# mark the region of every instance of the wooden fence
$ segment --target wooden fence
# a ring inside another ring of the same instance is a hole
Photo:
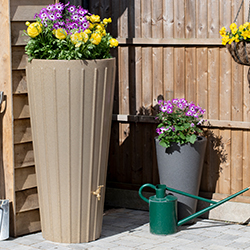
[[[141,119],[134,115],[154,115],[157,109],[157,97],[162,96],[166,99],[185,97],[189,101],[194,101],[207,110],[206,117],[212,125],[207,132],[209,140],[202,179],[201,190],[203,195],[216,198],[220,198],[250,185],[249,135],[250,121],[249,111],[250,105],[250,92],[247,76],[248,68],[234,63],[225,47],[221,45],[219,30],[223,25],[228,29],[235,17],[241,2],[240,0],[133,0],[107,1],[90,1],[91,12],[100,13],[102,17],[112,17],[113,21],[111,32],[119,38],[120,45],[117,52],[118,62],[118,72],[114,114],[130,115],[130,117],[122,116],[113,123],[109,165],[108,186],[129,189],[137,189],[142,184],[148,182],[156,184],[158,180],[157,167],[154,148],[155,124],[145,122],[147,118]],[[238,25],[246,22],[248,17],[249,1],[245,1],[242,9],[237,20]],[[250,192],[246,192],[243,196],[237,198],[236,201],[250,202]]]
[[[147,182],[155,184],[159,181],[155,154],[154,141],[156,124],[153,117],[157,111],[157,100],[161,95],[166,99],[181,97],[199,104],[207,110],[206,117],[211,123],[211,127],[207,130],[209,140],[202,179],[201,191],[204,196],[219,198],[250,185],[250,159],[248,155],[250,148],[250,91],[247,79],[248,68],[234,63],[225,47],[221,45],[219,31],[222,26],[228,27],[236,15],[241,0],[90,0],[89,5],[91,13],[99,13],[102,18],[111,16],[113,21],[110,30],[113,36],[118,37],[121,46],[113,53],[117,58],[118,67],[114,106],[107,186],[111,188],[138,190],[139,186]],[[2,14],[0,25],[1,29],[6,31],[0,45],[0,59],[2,67],[0,90],[5,90],[7,105],[2,123],[3,133],[3,161],[0,166],[0,176],[5,176],[5,182],[0,182],[0,198],[9,197],[12,203],[11,214],[13,235],[19,235],[40,230],[39,209],[34,162],[25,71],[26,59],[23,48],[27,42],[21,32],[25,29],[25,21],[32,21],[34,14],[44,6],[55,2],[51,0],[32,1],[28,0],[3,0],[0,10]],[[239,24],[247,20],[249,0],[246,0],[238,19]],[[250,191],[235,200],[250,203]]]

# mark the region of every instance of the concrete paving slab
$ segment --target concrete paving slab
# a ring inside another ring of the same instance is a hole
[[[32,234],[16,238],[11,238],[4,241],[0,241],[0,250],[33,250],[42,249],[51,250],[55,249],[60,250],[107,250],[111,249],[116,250],[167,250],[171,249],[176,250],[202,249],[209,250],[224,250],[243,249],[250,250],[250,226],[246,225],[232,224],[225,222],[203,219],[198,219],[195,224],[182,226],[178,228],[178,233],[164,236],[160,235],[154,235],[149,232],[149,213],[145,211],[126,209],[111,209],[105,212],[104,216],[102,234],[100,239],[89,243],[73,244],[62,244],[48,241],[43,238],[41,233]]]

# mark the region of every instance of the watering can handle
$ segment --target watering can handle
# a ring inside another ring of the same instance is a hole
[[[155,190],[156,190],[156,186],[155,186],[151,184],[145,184],[141,186],[139,190],[139,195],[141,198],[143,200],[148,203],[149,203],[149,200],[145,197],[142,195],[142,191],[145,187],[149,187]]]

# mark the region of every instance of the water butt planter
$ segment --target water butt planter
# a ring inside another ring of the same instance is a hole
[[[197,196],[199,192],[201,178],[203,166],[206,147],[207,139],[204,137],[198,137],[196,142],[193,144],[188,143],[188,144],[181,145],[174,143],[167,149],[163,147],[159,144],[159,140],[155,138],[156,151],[160,183],[165,185],[171,188],[179,190]],[[197,200],[192,198],[188,197],[172,192],[172,194],[178,198],[177,207],[178,220],[181,220],[195,213],[197,205]],[[193,220],[191,220],[187,223],[193,223]]]
[[[26,65],[31,123],[38,190],[41,224],[43,237],[47,240],[64,243],[78,243],[92,241],[100,237],[102,225],[107,166],[110,137],[114,90],[115,72],[115,58],[110,59],[80,61],[78,60],[67,61],[61,60],[43,60],[35,59]]]

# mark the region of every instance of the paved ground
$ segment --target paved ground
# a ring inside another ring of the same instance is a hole
[[[154,235],[149,233],[149,218],[148,212],[128,209],[112,209],[105,212],[102,234],[101,238],[93,242],[78,244],[59,244],[44,240],[41,233],[38,233],[4,241],[0,241],[0,250],[30,250],[43,249],[50,250],[54,249],[63,250],[77,249],[104,250],[112,249],[117,250],[140,250],[145,249],[158,250],[173,249],[177,250],[212,249],[218,250],[223,249],[243,249],[250,250],[250,226],[239,225],[209,220],[198,220],[197,223],[190,226],[182,226],[177,233],[173,235],[163,236]]]

